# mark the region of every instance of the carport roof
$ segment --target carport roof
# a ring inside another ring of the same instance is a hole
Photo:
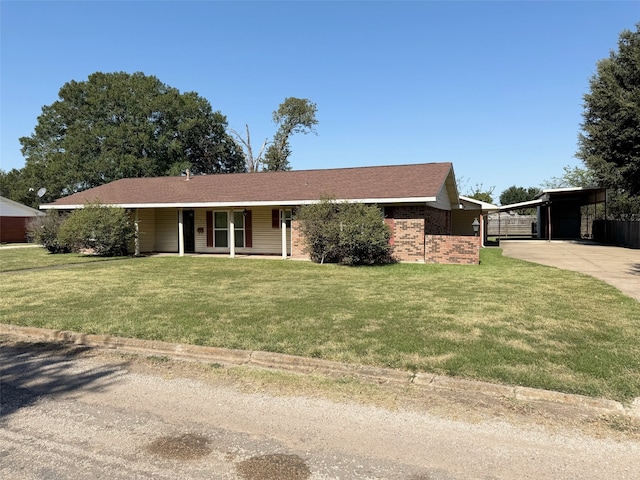
[[[542,191],[534,200],[505,205],[499,207],[498,211],[507,211],[527,208],[531,208],[548,204],[558,200],[573,200],[578,201],[581,205],[585,205],[606,202],[606,189],[599,187],[571,187],[569,188],[547,189]]]

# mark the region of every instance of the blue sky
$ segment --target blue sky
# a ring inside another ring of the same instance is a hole
[[[597,61],[608,56],[623,29],[632,29],[640,19],[640,2],[542,1],[531,2],[327,1],[252,2],[248,1],[72,1],[1,1],[0,169],[7,170],[24,166],[18,138],[32,134],[42,107],[56,102],[59,89],[70,80],[83,81],[93,72],[143,72],[182,92],[195,91],[228,117],[229,126],[241,132],[248,123],[255,149],[276,131],[270,115],[287,96],[306,98],[318,104],[318,135],[298,135],[292,139],[291,166],[297,170],[306,169],[451,161],[465,193],[476,184],[494,188],[494,198],[511,185],[530,187],[562,174],[564,165],[581,165],[575,156],[584,95]]]

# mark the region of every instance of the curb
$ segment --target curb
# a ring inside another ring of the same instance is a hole
[[[640,419],[640,397],[636,398],[627,409],[618,401],[517,386],[508,386],[479,381],[454,378],[425,373],[414,373],[406,371],[368,366],[358,366],[327,360],[259,351],[234,350],[216,347],[210,347],[101,335],[84,334],[75,332],[32,327],[23,327],[0,323],[0,334],[47,341],[51,341],[151,355],[162,355],[177,359],[215,363],[225,366],[249,366],[304,374],[315,373],[338,376],[351,375],[381,384],[412,384],[427,389],[454,390],[468,392],[475,392],[495,397],[511,398],[518,401],[551,403],[575,406],[601,414],[626,415]]]

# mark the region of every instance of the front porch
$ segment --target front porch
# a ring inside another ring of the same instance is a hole
[[[291,257],[293,240],[292,215],[292,208],[241,208],[142,208],[134,210],[133,214],[137,235],[133,249],[136,254],[149,253],[176,253],[182,255],[193,253],[217,254],[232,257],[239,255],[262,255]]]

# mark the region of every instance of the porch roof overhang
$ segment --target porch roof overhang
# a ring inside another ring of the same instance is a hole
[[[459,202],[452,163],[446,162],[419,164],[273,172],[266,172],[168,177],[127,178],[118,180],[60,198],[53,203],[40,205],[41,210],[69,210],[81,208],[88,203],[97,203],[128,208],[216,208],[266,206],[293,206],[317,203],[324,198],[355,203],[398,204],[415,203],[443,208],[443,198],[448,197],[450,208],[456,208]]]
[[[461,195],[459,196],[460,202],[460,209],[465,210],[481,210],[484,212],[498,211],[499,207],[493,204],[474,199],[466,196]]]
[[[109,206],[130,209],[165,208],[230,208],[253,207],[273,207],[296,206],[319,203],[322,200],[306,200],[258,201],[230,202],[191,202],[169,203],[120,203],[108,204]],[[377,204],[395,204],[418,203],[430,204],[437,201],[437,197],[402,197],[400,198],[374,198],[352,199],[333,199],[338,202]],[[71,210],[84,208],[85,204],[71,204],[61,205],[53,203],[54,204],[44,204],[39,207],[44,210]]]

